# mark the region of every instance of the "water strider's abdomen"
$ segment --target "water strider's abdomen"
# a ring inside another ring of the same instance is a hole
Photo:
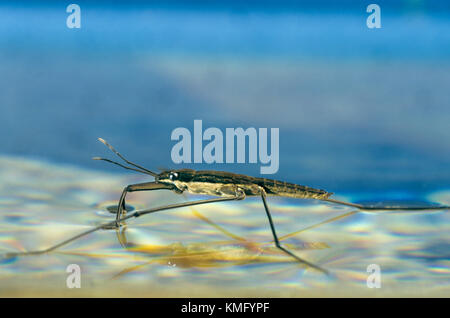
[[[333,194],[321,189],[317,189],[305,186],[274,180],[267,179],[263,178],[257,178],[259,185],[263,187],[268,195],[275,195],[285,197],[299,198],[310,199],[326,199]]]

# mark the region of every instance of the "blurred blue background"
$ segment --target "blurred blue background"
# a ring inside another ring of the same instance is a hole
[[[177,127],[193,128],[193,119],[203,119],[203,127],[280,127],[280,168],[277,174],[269,177],[327,189],[332,192],[367,191],[402,197],[450,187],[450,3],[446,1],[265,1],[170,1],[170,6],[162,2],[61,1],[47,2],[3,1],[0,6],[0,154],[16,155],[102,170],[117,171],[116,167],[90,160],[93,155],[110,155],[95,138],[104,137],[131,159],[153,170],[159,167],[182,168],[171,163],[170,152],[173,145],[169,135]],[[258,176],[259,165],[235,165],[190,165],[196,169],[218,169]],[[366,6],[374,2],[381,6],[382,29],[367,29]],[[66,8],[72,2],[81,6],[81,29],[68,29]]]

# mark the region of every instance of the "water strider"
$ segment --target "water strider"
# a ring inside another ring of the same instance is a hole
[[[43,250],[20,253],[10,253],[6,256],[11,257],[21,255],[34,255],[50,252],[79,238],[96,231],[113,227],[119,229],[124,221],[128,219],[165,210],[210,203],[245,199],[246,197],[257,196],[261,197],[274,240],[275,246],[301,263],[324,273],[328,273],[328,271],[296,255],[281,245],[275,227],[267,201],[266,196],[275,196],[304,199],[314,199],[352,207],[362,210],[427,210],[448,209],[448,206],[410,206],[412,207],[365,205],[345,202],[329,198],[333,193],[318,189],[286,182],[219,171],[198,171],[190,169],[166,170],[160,173],[153,172],[128,160],[103,139],[98,139],[103,143],[129,166],[104,158],[95,157],[92,159],[106,161],[130,170],[153,176],[155,181],[129,185],[124,188],[119,200],[117,212],[115,220],[100,225],[66,240],[49,248]],[[127,214],[125,198],[128,192],[147,191],[153,190],[170,190],[179,194],[186,192],[193,194],[216,196],[219,198],[190,201],[137,211]]]

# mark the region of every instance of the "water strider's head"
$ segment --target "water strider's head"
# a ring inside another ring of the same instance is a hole
[[[162,172],[155,177],[155,181],[157,182],[174,185],[178,190],[182,191],[186,190],[186,185],[194,179],[195,171],[191,169],[181,169],[179,170],[167,170]]]

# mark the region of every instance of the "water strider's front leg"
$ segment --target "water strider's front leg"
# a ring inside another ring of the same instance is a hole
[[[125,198],[128,192],[145,191],[159,190],[163,189],[170,190],[176,190],[175,186],[157,182],[147,182],[145,183],[133,184],[129,185],[124,188],[118,203],[118,208],[116,216],[116,227],[120,227],[120,220],[124,214],[126,214]]]
[[[294,258],[300,262],[305,264],[309,266],[326,274],[329,274],[328,271],[299,257],[282,246],[281,245],[277,235],[276,232],[275,228],[271,215],[266,199],[266,193],[264,189],[260,187],[261,198],[262,198],[265,209],[269,222],[272,233],[276,247]]]

